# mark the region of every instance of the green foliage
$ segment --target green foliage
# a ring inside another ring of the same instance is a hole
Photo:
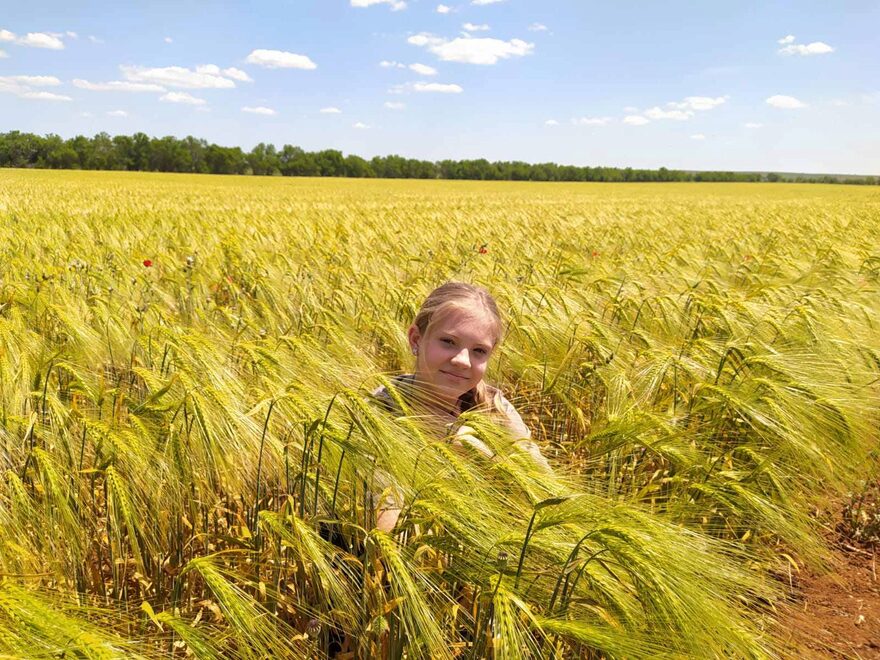
[[[878,185],[880,178],[837,175],[781,175],[774,173],[705,171],[691,172],[661,168],[657,170],[605,167],[580,167],[553,163],[491,162],[484,159],[434,162],[405,158],[397,155],[377,156],[368,161],[354,154],[346,155],[331,149],[308,153],[298,146],[285,145],[280,149],[262,142],[246,153],[239,147],[222,147],[191,136],[181,139],[170,136],[151,138],[142,133],[111,137],[103,131],[92,138],[77,136],[65,141],[56,135],[41,136],[12,131],[0,134],[0,167],[140,171],[194,173],[372,178],[447,179],[536,181],[669,182],[679,181],[724,182],[796,181],[800,183],[841,183],[861,185]]]

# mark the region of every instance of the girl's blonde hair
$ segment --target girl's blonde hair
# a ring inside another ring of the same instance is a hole
[[[428,336],[433,326],[454,311],[472,312],[475,306],[491,318],[493,329],[493,347],[500,342],[502,330],[501,316],[496,301],[485,288],[461,282],[448,282],[433,290],[424,301],[413,322],[422,337]],[[484,381],[481,380],[474,388],[459,397],[460,408],[463,412],[480,406],[495,411],[498,406]]]

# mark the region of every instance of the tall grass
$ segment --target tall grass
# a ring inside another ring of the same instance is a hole
[[[874,191],[823,187],[723,185],[614,186],[236,179],[136,174],[0,172],[0,507],[0,653],[41,656],[320,657],[335,651],[365,657],[773,657],[772,607],[779,593],[769,575],[781,563],[822,563],[823,540],[811,511],[826,498],[847,489],[876,458],[880,348],[877,330],[880,198]],[[391,417],[367,395],[388,375],[411,368],[403,331],[427,291],[447,279],[473,280],[493,290],[506,313],[506,335],[489,375],[519,408],[556,472],[548,476],[486,419],[467,420],[496,458],[439,439],[416,417]],[[404,502],[400,522],[390,535],[374,530],[376,499],[393,495]]]

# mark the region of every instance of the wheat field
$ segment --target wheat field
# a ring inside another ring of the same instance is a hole
[[[0,654],[17,657],[380,658],[505,658],[776,657],[775,612],[782,593],[780,577],[822,563],[825,546],[814,508],[856,488],[877,463],[879,380],[880,193],[870,188],[755,184],[558,184],[340,180],[3,170],[0,178]],[[488,375],[516,405],[555,471],[542,473],[486,418],[466,420],[497,455],[494,461],[437,437],[414,416],[393,417],[369,400],[372,389],[412,367],[404,332],[427,292],[448,279],[472,281],[493,291],[505,315],[505,335]],[[406,501],[398,526],[389,535],[374,529],[373,494],[393,486]]]

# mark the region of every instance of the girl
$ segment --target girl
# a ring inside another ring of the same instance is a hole
[[[473,435],[473,430],[466,426],[456,427],[457,418],[463,411],[478,410],[493,415],[508,429],[517,447],[526,452],[544,469],[550,470],[549,464],[531,438],[531,434],[512,404],[495,388],[487,384],[483,379],[489,360],[501,338],[502,323],[496,302],[485,289],[461,282],[448,282],[433,290],[424,302],[407,333],[410,349],[416,360],[414,373],[396,377],[393,382],[400,394],[414,410],[424,414],[448,435],[455,428],[454,443],[467,444],[491,458],[495,456],[487,445]],[[392,529],[401,510],[392,503],[386,502],[378,511],[377,527],[385,531]],[[373,393],[388,410],[399,412],[393,398],[384,386]]]

